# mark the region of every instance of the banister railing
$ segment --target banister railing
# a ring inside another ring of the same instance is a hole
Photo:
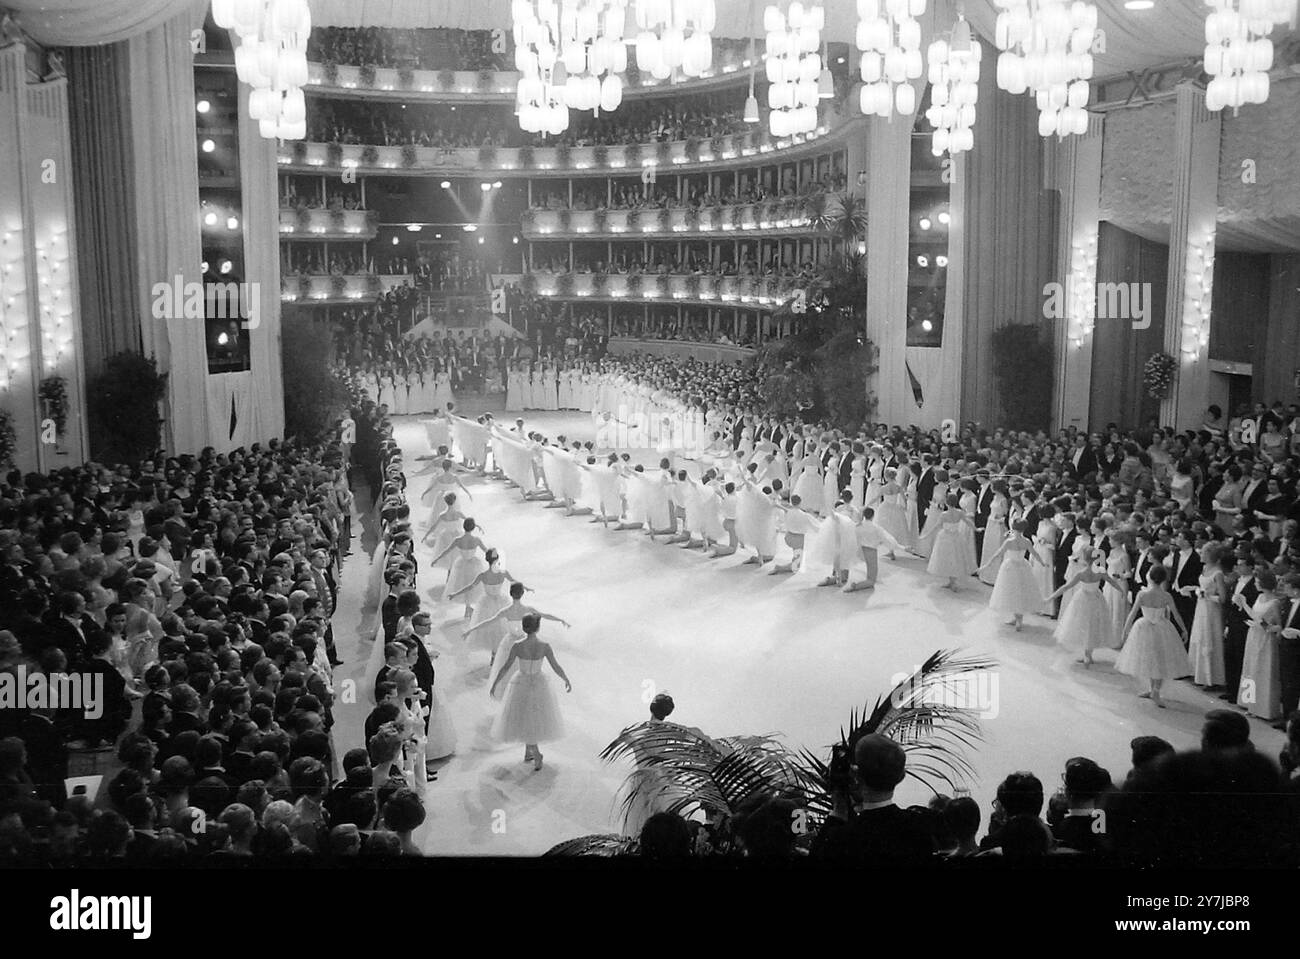
[[[615,237],[650,236],[661,237],[687,233],[747,233],[777,231],[815,232],[826,203],[826,194],[803,197],[777,198],[756,203],[720,205],[695,209],[688,208],[621,210],[530,210],[522,219],[522,231],[530,239],[587,235]]]

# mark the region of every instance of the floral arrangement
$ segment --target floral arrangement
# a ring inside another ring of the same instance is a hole
[[[732,227],[738,230],[742,228],[744,221],[744,211],[748,208],[741,205],[733,206],[730,214]]]
[[[401,151],[402,163],[405,168],[411,168],[417,165],[418,159],[417,147],[413,144],[404,144]]]
[[[331,143],[327,145],[327,166],[332,167],[342,167],[343,152],[342,145],[338,143]]]
[[[439,87],[445,91],[449,91],[454,88],[456,79],[454,71],[444,69],[437,72],[437,79]]]
[[[630,210],[627,215],[628,230],[632,233],[637,234],[642,231],[644,214],[639,210]]]
[[[689,137],[685,142],[685,155],[687,160],[691,162],[698,162],[700,157],[701,147],[701,141],[695,137]]]
[[[624,155],[627,166],[634,168],[639,169],[642,164],[642,148],[640,144],[630,144],[624,148]]]
[[[656,218],[656,228],[657,232],[666,233],[671,232],[671,219],[670,212],[666,209],[658,211]]]
[[[405,66],[398,69],[398,75],[399,85],[405,89],[410,89],[414,87],[415,83],[415,72],[413,68]]]
[[[493,92],[497,81],[497,74],[493,71],[485,71],[479,71],[477,83],[478,89],[482,92]]]
[[[697,300],[700,298],[701,286],[701,276],[692,274],[686,280],[686,291],[688,299]]]
[[[556,280],[556,295],[562,297],[572,296],[574,291],[574,278],[572,274],[565,273],[558,276]]]
[[[379,153],[378,148],[374,145],[367,145],[362,149],[361,156],[361,164],[365,166],[372,167],[377,166],[379,162]]]
[[[656,146],[656,161],[658,165],[666,167],[672,164],[672,144],[668,141],[659,141]]]
[[[531,295],[535,295],[537,291],[537,278],[532,274],[526,274],[521,278],[520,285],[522,291],[526,294]]]
[[[603,297],[607,296],[608,278],[606,274],[602,273],[592,275],[592,295],[595,297]]]
[[[368,63],[359,66],[359,82],[362,87],[373,87],[376,80],[376,68],[374,64]]]
[[[292,148],[292,159],[295,164],[305,164],[307,157],[307,144],[304,140],[294,141]]]
[[[485,168],[490,168],[495,166],[497,162],[497,148],[493,145],[488,144],[480,147],[478,153],[479,164]]]
[[[331,59],[323,62],[323,78],[326,85],[333,86],[337,86],[339,71],[339,65],[337,61]]]
[[[0,409],[0,467],[10,466],[17,447],[17,438],[12,415],[4,409]]]
[[[296,231],[300,233],[306,233],[310,231],[311,227],[311,210],[305,208],[296,212],[295,227]]]
[[[346,216],[344,211],[338,210],[334,210],[330,212],[330,230],[334,233],[341,233],[345,232],[346,226]]]
[[[564,233],[570,232],[571,228],[571,211],[566,209],[559,212],[558,218],[559,232]]]
[[[532,147],[526,146],[518,149],[518,154],[519,164],[521,168],[526,169],[532,168],[534,164],[534,152]]]
[[[626,284],[627,294],[629,298],[635,299],[641,296],[643,281],[643,276],[640,274],[632,274],[627,277]]]
[[[1167,398],[1173,383],[1176,367],[1176,360],[1171,355],[1163,353],[1153,353],[1144,364],[1143,373],[1143,382],[1147,395],[1159,399]]]
[[[608,160],[608,147],[601,145],[592,148],[594,165],[598,167],[603,167],[607,166]]]
[[[593,218],[594,222],[594,232],[597,234],[603,234],[608,232],[608,220],[607,211],[603,210],[599,210],[594,212]]]
[[[347,281],[345,276],[333,276],[331,279],[331,290],[334,297],[342,297],[346,295],[347,289]]]
[[[557,167],[561,169],[567,169],[571,161],[571,148],[566,145],[560,145],[555,148],[556,162]]]

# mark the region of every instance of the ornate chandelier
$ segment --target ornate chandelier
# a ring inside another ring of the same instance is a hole
[[[627,67],[627,51],[623,37],[627,0],[514,0],[512,7],[513,30],[516,49],[515,64],[521,75],[517,88],[516,109],[521,127],[525,132],[559,134],[568,127],[568,109],[613,111],[622,103],[623,91],[622,73]]]
[[[927,53],[929,81],[931,85],[931,105],[925,114],[934,129],[932,152],[937,157],[947,151],[951,156],[972,149],[982,47],[974,38],[968,22],[962,16],[955,25],[950,41],[936,40],[930,44]]]
[[[909,81],[919,79],[924,72],[920,48],[921,30],[917,18],[925,13],[927,0],[857,0],[859,19],[855,43],[861,52],[860,73],[864,85],[860,93],[860,108],[864,114],[888,117],[895,109],[901,114],[910,114],[916,107],[916,91]]]
[[[712,34],[716,21],[715,0],[636,0],[636,20],[638,28],[636,58],[639,69],[649,72],[656,80],[669,80],[677,69],[686,77],[698,77],[710,69],[712,62]]]
[[[234,30],[239,40],[234,52],[238,79],[252,87],[249,99],[249,116],[258,121],[260,136],[270,139],[303,139],[306,135],[306,110],[303,89],[308,80],[307,43],[311,28],[311,16],[307,0],[213,0],[212,11],[214,23],[223,29]]]
[[[799,0],[793,0],[786,15],[775,5],[767,6],[764,16],[766,55],[765,69],[768,81],[769,127],[773,136],[781,137],[813,131],[817,127],[822,59],[818,53],[821,31],[824,26],[824,8],[818,5],[805,8]]]
[[[996,22],[995,43],[1001,51],[997,66],[997,83],[1000,88],[1015,95],[1029,91],[1034,93],[1039,111],[1039,134],[1044,137],[1086,133],[1088,123],[1087,103],[1090,95],[1089,81],[1093,72],[1092,47],[1097,25],[1097,8],[1093,3],[1076,0],[993,0],[1000,9]]]
[[[1206,107],[1212,111],[1254,103],[1263,104],[1270,93],[1268,72],[1273,65],[1274,49],[1268,35],[1276,25],[1296,20],[1297,0],[1205,0],[1214,10],[1206,18],[1205,72],[1212,77],[1206,88]]]

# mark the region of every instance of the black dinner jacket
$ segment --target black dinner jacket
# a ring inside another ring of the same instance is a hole
[[[1197,586],[1203,565],[1198,554],[1194,549],[1181,569],[1177,571],[1174,584],[1175,588]],[[1175,563],[1177,563],[1180,557],[1175,556]]]
[[[852,466],[854,455],[851,450],[843,454],[838,467],[838,481],[840,490],[850,487],[852,473]]]

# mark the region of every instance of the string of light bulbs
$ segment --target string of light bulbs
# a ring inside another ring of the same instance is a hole
[[[212,13],[215,25],[236,32],[235,64],[239,80],[252,87],[249,98],[249,116],[259,122],[259,133],[263,138],[293,140],[306,138],[306,106],[303,88],[308,82],[307,44],[311,29],[311,15],[307,0],[213,0]]]
[[[1039,134],[1044,137],[1084,134],[1088,126],[1087,104],[1090,94],[1089,80],[1093,74],[1092,48],[1097,27],[1097,6],[1084,0],[993,0],[998,9],[994,41],[1001,52],[997,65],[997,83],[1000,88],[1014,95],[1031,92],[1035,95],[1039,113]]]
[[[931,85],[931,104],[926,113],[927,119],[935,130],[932,140],[932,153],[937,157],[946,152],[953,156],[974,148],[973,127],[975,121],[982,48],[964,17],[959,17],[949,40],[938,39],[932,42],[927,50],[928,78]]]
[[[911,114],[916,109],[916,91],[909,81],[919,79],[923,74],[919,17],[925,13],[927,0],[857,0],[859,20],[856,35],[856,45],[861,54],[859,66],[863,86],[860,92],[860,107],[863,114],[889,117],[894,110],[903,115]]]
[[[714,0],[636,0],[635,12],[638,31],[636,39],[636,59],[638,68],[660,81],[671,79],[677,70],[686,77],[700,77],[712,67],[712,32],[716,24],[716,9]]]
[[[824,8],[818,4],[806,8],[799,0],[793,0],[785,14],[775,5],[767,6],[764,15],[766,58],[765,68],[768,81],[769,129],[773,136],[780,137],[809,132],[817,127],[823,63],[818,51],[825,22]]]
[[[1297,16],[1297,0],[1205,0],[1214,9],[1206,17],[1204,69],[1211,78],[1206,88],[1206,107],[1213,112],[1228,107],[1236,109],[1246,104],[1262,104],[1267,100],[1270,89],[1268,71],[1273,67],[1274,47],[1268,36],[1277,25],[1289,22],[1294,24]]]

